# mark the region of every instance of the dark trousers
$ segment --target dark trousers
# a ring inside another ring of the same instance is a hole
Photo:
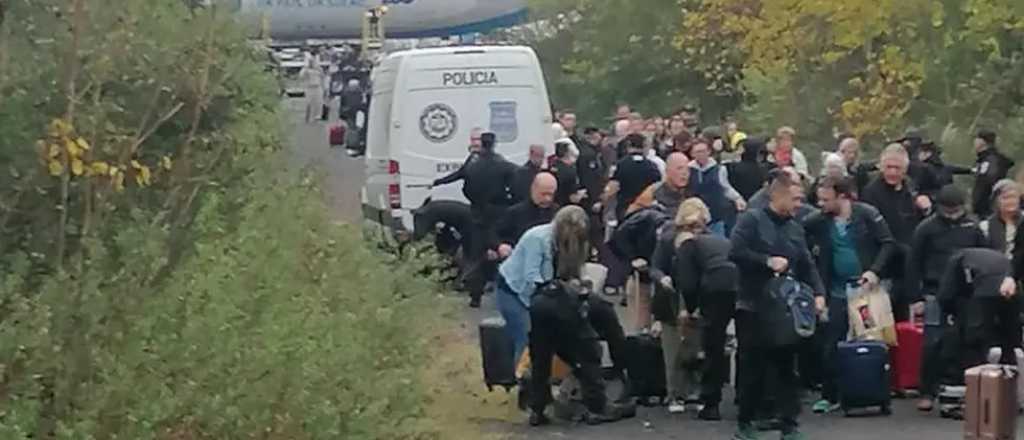
[[[625,286],[631,272],[630,262],[626,262],[619,258],[609,250],[602,255],[602,262],[608,269],[608,273],[605,285],[606,287],[621,288]],[[609,249],[606,245],[604,248]]]
[[[488,260],[487,253],[490,244],[495,241],[494,220],[489,216],[474,209],[473,216],[473,230],[468,238],[470,251],[468,255],[470,268],[466,276],[466,286],[471,298],[479,298],[483,296],[487,282],[496,280],[497,270],[497,262]]]
[[[1000,347],[1002,351],[1001,364],[1016,365],[1015,349],[1021,347],[1022,333],[1019,311],[1020,302],[1017,297],[1006,299],[999,297],[984,297],[965,300],[961,307],[960,320],[963,324],[961,333],[962,345],[962,366],[967,368],[986,363],[989,348]]]
[[[797,361],[798,381],[802,389],[812,390],[816,390],[819,386],[823,385],[825,373],[825,367],[822,363],[825,336],[825,332],[819,326],[816,330],[814,335],[801,343],[797,349]]]
[[[607,343],[615,374],[620,378],[625,378],[626,362],[624,354],[626,340],[624,330],[619,321],[613,304],[592,295],[589,299],[590,306],[589,311],[589,322],[599,337]]]
[[[756,313],[742,310],[736,313],[736,322],[738,342],[738,362],[742,364],[743,375],[739,377],[739,385],[741,389],[738,422],[742,425],[753,423],[757,419],[759,410],[766,398],[770,398],[769,393],[774,394],[775,402],[774,412],[778,414],[784,432],[795,430],[798,426],[797,419],[800,413],[799,385],[795,372],[797,347],[768,347],[761,339],[762,330],[758,324]],[[775,374],[773,387],[766,387],[766,378],[769,371]]]
[[[824,368],[822,398],[834,403],[839,402],[838,381],[839,374],[838,351],[838,343],[846,340],[849,329],[848,303],[846,298],[830,297],[828,306],[829,322],[825,324],[823,329],[822,364]]]
[[[722,389],[728,378],[729,366],[729,361],[725,354],[726,330],[735,313],[736,292],[711,292],[703,299],[701,310],[703,317],[702,349],[706,355],[702,365],[701,400],[706,405],[720,405],[722,397]]]
[[[937,397],[944,374],[945,367],[942,356],[944,340],[947,346],[951,341],[947,340],[956,332],[951,332],[949,327],[944,323],[940,325],[926,325],[922,350],[920,378],[920,392],[923,397]]]
[[[920,393],[924,398],[937,396],[941,385],[946,384],[954,385],[963,383],[963,378],[960,360],[960,338],[959,323],[950,323],[952,314],[948,311],[942,310],[934,296],[926,295],[926,301],[924,341],[922,351],[920,378]]]
[[[558,317],[564,313],[556,301],[539,301],[535,299],[531,307],[531,328],[529,338],[529,347],[531,355],[530,408],[535,412],[543,412],[547,405],[552,402],[550,379],[552,359],[555,354],[572,368],[574,375],[579,382],[584,404],[589,412],[600,414],[605,413],[606,403],[605,388],[601,370],[601,348],[596,338],[580,338],[581,331],[577,326],[584,325],[580,320],[567,321]]]

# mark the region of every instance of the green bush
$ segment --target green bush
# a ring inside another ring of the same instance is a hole
[[[437,438],[425,417],[424,367],[432,323],[445,311],[435,281],[420,274],[417,259],[383,255],[364,244],[359,228],[331,223],[315,178],[282,175],[277,89],[272,76],[264,72],[265,57],[219,8],[191,9],[180,0],[13,0],[0,3],[0,264],[0,439],[406,439]]]
[[[416,276],[417,262],[387,259],[366,246],[357,228],[328,221],[322,195],[314,187],[272,182],[253,186],[252,196],[232,201],[228,192],[212,195],[198,214],[196,252],[160,287],[148,288],[144,280],[162,263],[165,232],[141,224],[119,232],[109,253],[120,254],[125,265],[115,272],[107,271],[102,257],[87,265],[78,278],[49,278],[39,291],[30,293],[16,276],[6,278],[1,297],[8,312],[0,326],[0,364],[4,369],[0,438],[18,439],[53,430],[59,438],[169,438],[172,433],[188,433],[193,438],[308,438],[387,439],[416,438],[423,399],[420,370],[425,364],[425,325],[438,318],[445,303],[437,300],[437,284]]]

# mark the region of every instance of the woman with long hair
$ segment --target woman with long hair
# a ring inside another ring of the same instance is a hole
[[[556,354],[573,368],[573,374],[579,381],[587,411],[584,417],[589,424],[603,423],[628,416],[629,412],[607,402],[601,368],[601,352],[598,337],[607,339],[614,358],[624,339],[613,310],[599,299],[586,297],[580,287],[584,266],[590,256],[588,213],[578,206],[567,206],[558,211],[551,223],[535,227],[527,231],[499,270],[498,293],[499,308],[514,342],[516,355],[519,359],[528,342],[531,355],[530,379],[526,386],[529,391],[530,424],[535,426],[549,423],[543,411],[551,400],[549,380],[553,358]]]
[[[520,358],[527,345],[530,326],[529,306],[537,285],[551,281],[556,278],[566,280],[580,278],[580,273],[590,254],[588,234],[588,217],[585,211],[577,206],[569,206],[558,211],[551,223],[534,227],[524,233],[509,256],[500,266],[497,284],[497,299],[499,311],[506,322],[506,328],[514,344],[516,360]]]

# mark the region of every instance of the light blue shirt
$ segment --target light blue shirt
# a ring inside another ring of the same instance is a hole
[[[510,255],[499,267],[499,272],[509,287],[518,297],[525,306],[529,307],[536,285],[553,279],[554,274],[552,238],[554,229],[550,223],[531,228],[525,232]]]

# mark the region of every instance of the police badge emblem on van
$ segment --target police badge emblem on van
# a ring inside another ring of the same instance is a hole
[[[508,143],[515,142],[518,136],[517,103],[513,101],[498,101],[489,103],[490,111],[490,131],[496,134],[498,143]]]
[[[440,103],[436,103],[430,105],[425,108],[420,117],[419,126],[421,132],[424,137],[430,141],[436,143],[443,143],[451,140],[457,131],[458,123],[458,118],[455,112],[450,106]]]

